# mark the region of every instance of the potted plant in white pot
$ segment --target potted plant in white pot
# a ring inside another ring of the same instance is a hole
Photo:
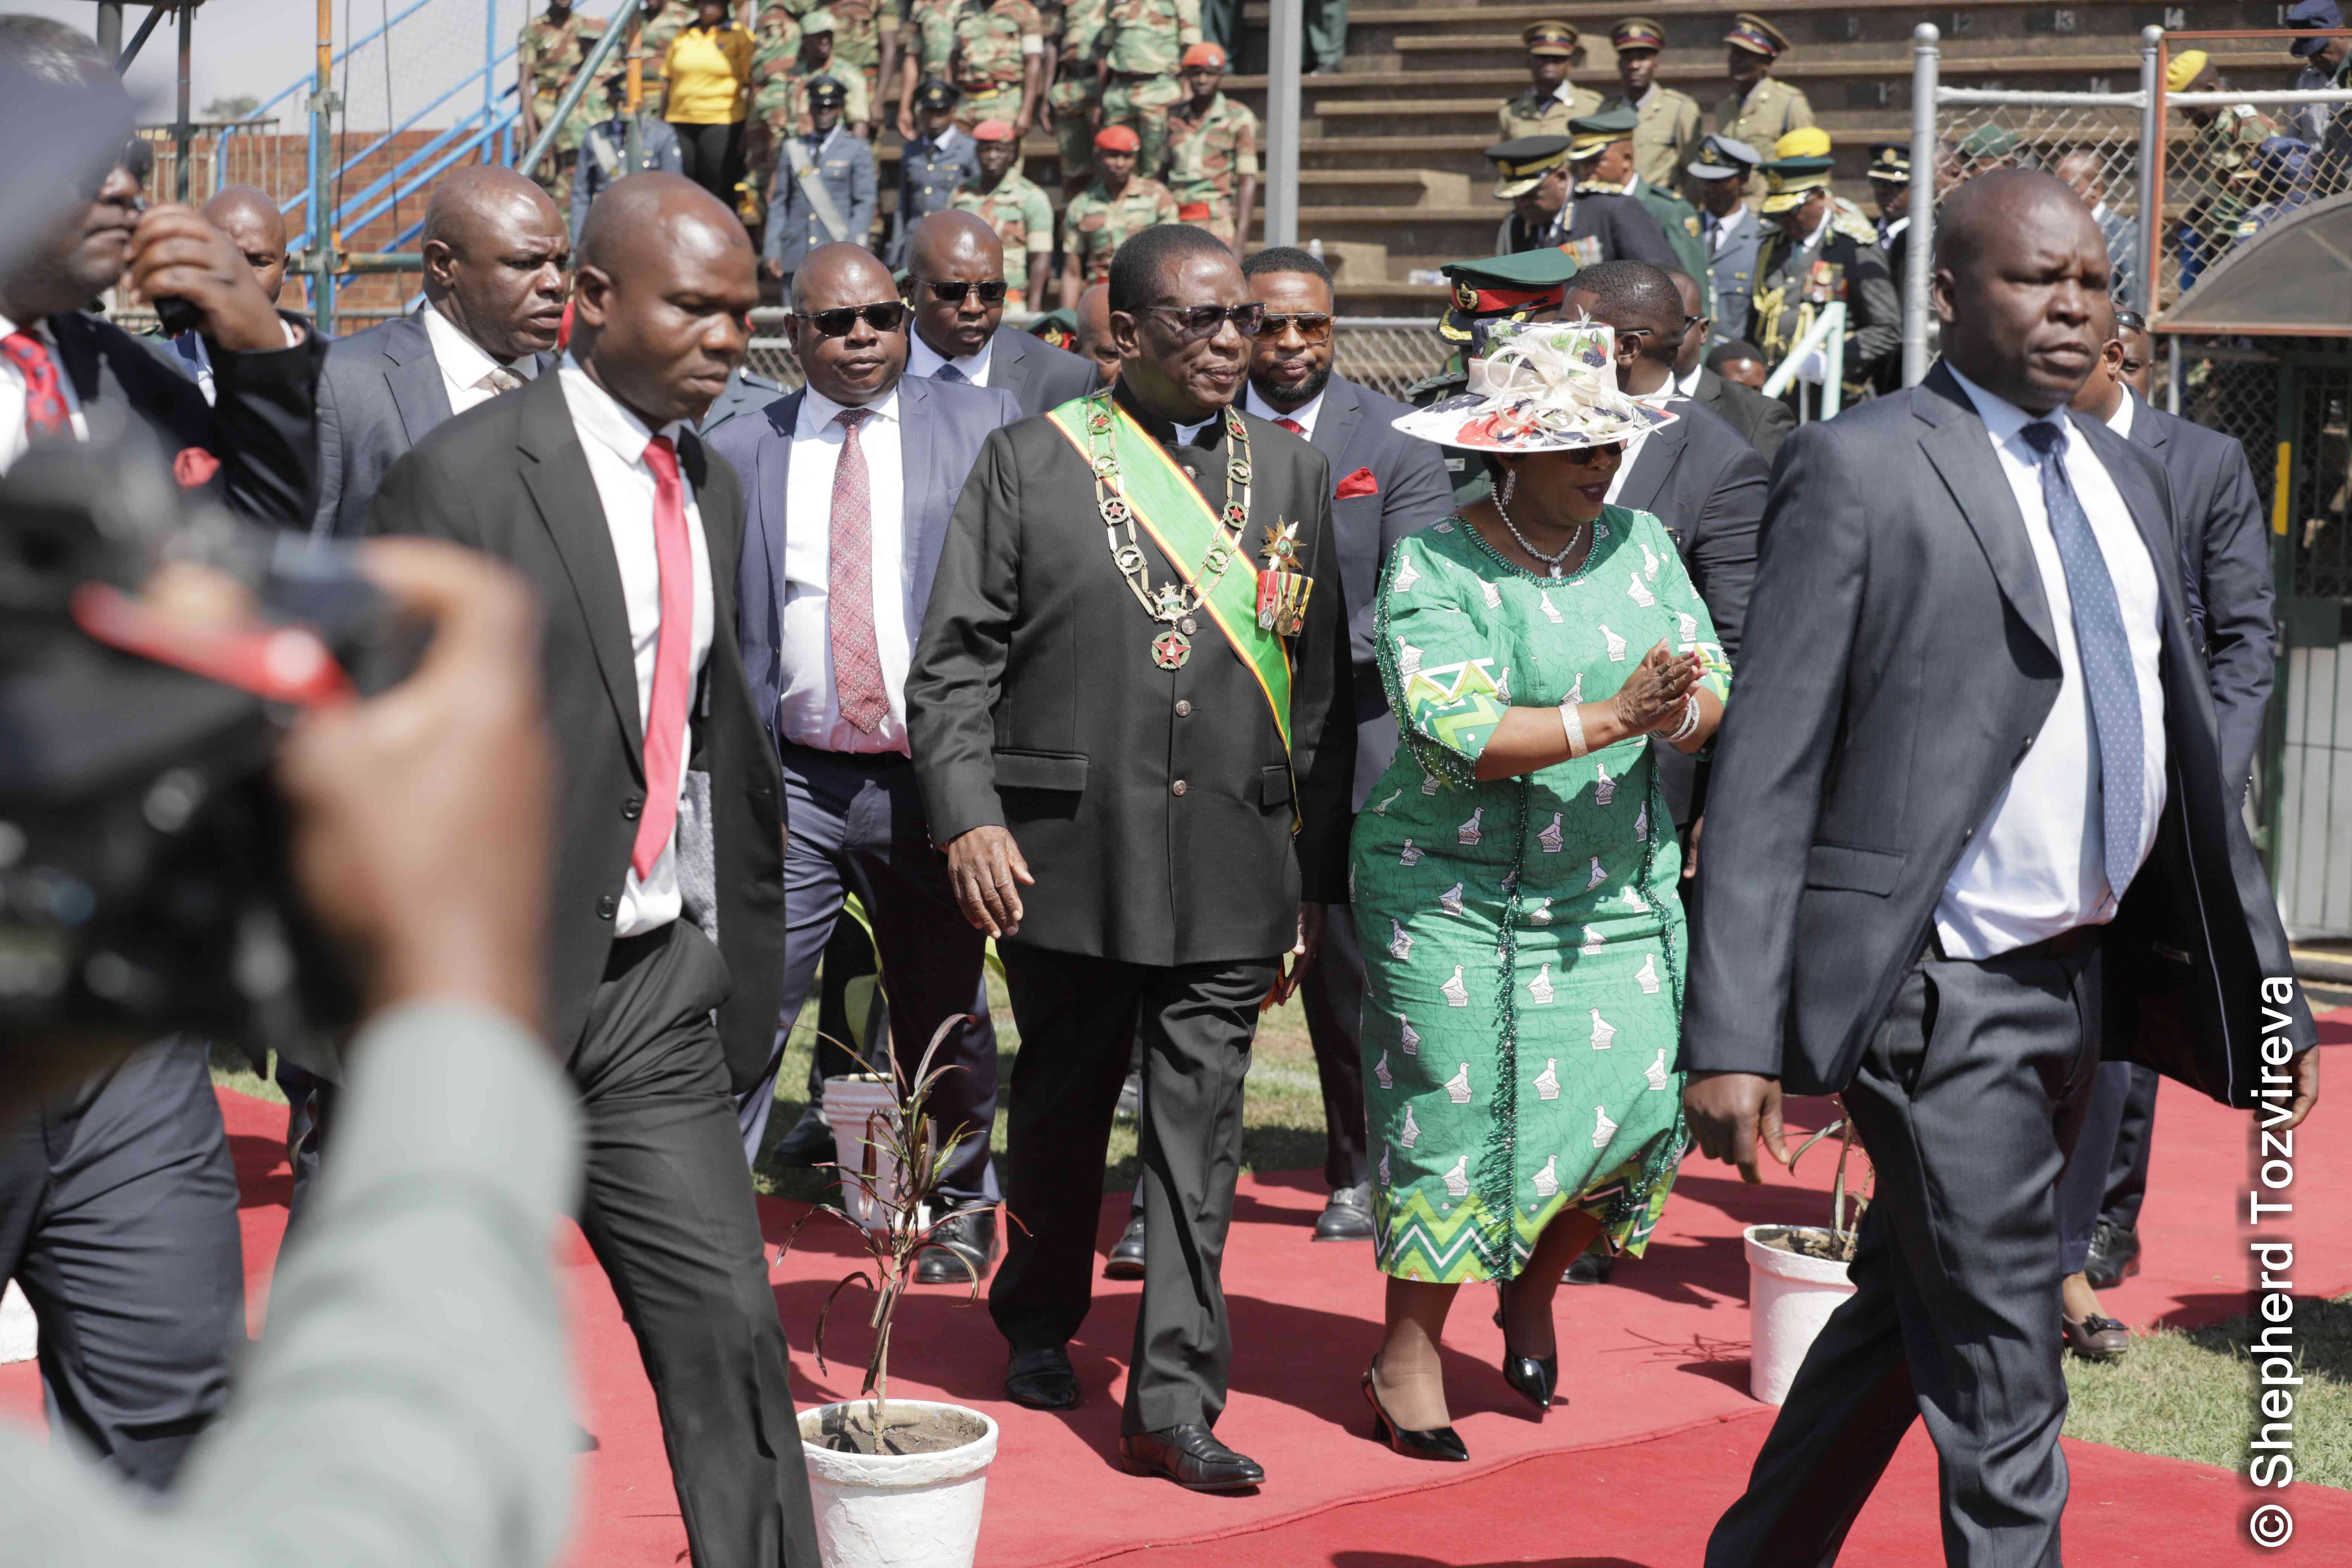
[[[983,1413],[950,1404],[888,1398],[888,1362],[894,1317],[912,1279],[913,1260],[940,1223],[976,1205],[933,1214],[931,1199],[962,1128],[941,1139],[924,1110],[940,1073],[931,1063],[949,1031],[969,1021],[961,1015],[940,1025],[912,1076],[891,1065],[892,1101],[868,1114],[864,1130],[865,1157],[837,1168],[845,1188],[858,1183],[870,1224],[860,1225],[836,1205],[817,1204],[793,1226],[782,1248],[788,1252],[802,1226],[823,1213],[844,1222],[865,1241],[871,1265],[837,1281],[817,1316],[814,1348],[823,1371],[825,1323],[837,1299],[852,1285],[864,1284],[876,1294],[870,1321],[876,1334],[859,1399],[825,1405],[799,1415],[822,1560],[828,1568],[970,1568],[975,1556],[988,1468],[995,1456],[999,1427]]]
[[[1744,1246],[1750,1274],[1751,1349],[1751,1396],[1767,1405],[1780,1405],[1814,1339],[1834,1309],[1855,1291],[1847,1273],[1874,1175],[1865,1151],[1860,1152],[1864,1173],[1864,1192],[1853,1194],[1848,1182],[1849,1163],[1859,1150],[1853,1122],[1841,1105],[1839,1117],[1806,1139],[1789,1161],[1791,1171],[1806,1151],[1825,1137],[1837,1137],[1840,1150],[1830,1227],[1759,1225],[1743,1228]]]

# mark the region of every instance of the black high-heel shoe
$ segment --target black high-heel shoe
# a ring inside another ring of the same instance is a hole
[[[1513,1353],[1509,1348],[1504,1307],[1505,1287],[1498,1284],[1498,1305],[1493,1321],[1507,1332],[1501,1370],[1507,1384],[1545,1412],[1552,1406],[1558,1381],[1558,1354],[1539,1359]]]
[[[1369,1366],[1362,1377],[1361,1387],[1375,1415],[1374,1438],[1384,1441],[1395,1452],[1405,1457],[1444,1462],[1466,1462],[1469,1457],[1465,1444],[1451,1426],[1424,1430],[1405,1429],[1398,1426],[1381,1403],[1374,1382],[1372,1369]]]

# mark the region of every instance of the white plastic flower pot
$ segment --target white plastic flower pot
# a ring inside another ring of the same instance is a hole
[[[1759,1233],[1815,1228],[1748,1226],[1742,1232],[1750,1277],[1751,1342],[1750,1394],[1764,1404],[1780,1406],[1817,1334],[1835,1309],[1855,1292],[1844,1262],[1790,1252],[1759,1240]]]
[[[895,1086],[874,1074],[826,1079],[821,1112],[835,1136],[845,1210],[856,1223],[870,1230],[886,1229],[889,1222],[888,1205],[895,1199],[898,1178],[898,1164],[883,1136],[896,1113]]]
[[[892,1399],[889,1411],[952,1413],[978,1422],[984,1428],[978,1439],[938,1453],[873,1456],[824,1448],[822,1435],[829,1419],[837,1423],[842,1413],[868,1406],[865,1400],[818,1407],[799,1415],[821,1560],[825,1568],[970,1568],[975,1560],[988,1469],[997,1451],[999,1426],[982,1413],[948,1404]]]

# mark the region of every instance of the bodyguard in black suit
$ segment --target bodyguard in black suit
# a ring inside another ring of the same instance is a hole
[[[1006,287],[1002,241],[991,225],[972,213],[952,210],[931,213],[914,224],[903,290],[912,316],[907,374],[981,385],[1012,394],[1024,416],[1038,415],[1093,390],[1097,379],[1091,363],[1027,333],[1003,327]]]
[[[1105,1148],[1134,1031],[1146,1051],[1140,1147],[1150,1247],[1122,1422],[1121,1455],[1130,1466],[1207,1490],[1255,1486],[1264,1473],[1210,1432],[1224,1403],[1229,1347],[1219,1268],[1239,1163],[1243,1081],[1262,1000],[1295,987],[1281,961],[1303,939],[1309,962],[1325,904],[1345,897],[1347,804],[1355,752],[1342,595],[1335,590],[1328,465],[1306,441],[1229,409],[1242,389],[1257,308],[1228,248],[1198,227],[1162,224],[1128,239],[1112,262],[1109,302],[1124,369],[1116,391],[1070,417],[1028,419],[990,436],[957,509],[905,691],[910,736],[929,816],[968,919],[998,938],[1020,1036],[1003,1186],[1016,1226],[991,1292],[991,1311],[1013,1350],[1007,1394],[1034,1407],[1068,1408],[1080,1395],[1066,1347],[1086,1319]],[[1291,605],[1302,576],[1313,581],[1295,635],[1267,634],[1233,606],[1277,539]],[[1211,524],[1229,505],[1244,508],[1236,547],[1216,544]],[[1118,493],[1100,494],[1092,453],[1119,468]],[[1109,519],[1136,518],[1134,542],[1106,545]],[[1153,541],[1185,540],[1181,570]],[[1205,604],[1186,584],[1212,581]]]
[[[572,352],[561,368],[439,428],[384,477],[368,531],[445,537],[504,559],[534,584],[545,605],[546,711],[562,782],[549,920],[549,1033],[582,1092],[589,1147],[581,1223],[635,1332],[657,1405],[696,1568],[813,1568],[818,1560],[782,1331],[771,1289],[731,1095],[766,1063],[778,1004],[782,949],[779,773],[737,651],[735,594],[743,505],[735,474],[686,427],[719,392],[746,347],[745,316],[759,300],[751,249],[732,213],[683,177],[649,172],[620,181],[599,199],[583,232]]]
[[[1686,1108],[1702,1150],[1754,1170],[1758,1140],[1781,1158],[1780,1094],[1840,1092],[1873,1154],[1878,1183],[1850,1272],[1858,1289],[1815,1341],[1741,1498],[1715,1528],[1709,1566],[1828,1563],[1915,1415],[1925,1415],[1943,1459],[1946,1559],[1954,1564],[2057,1564],[2064,1492],[2055,1188],[2075,1104],[2104,1049],[2153,1065],[2231,1104],[2306,1108],[2316,1089],[2310,1011],[2294,991],[2280,918],[2221,774],[2213,714],[2186,629],[2169,487],[2159,466],[2112,433],[2063,409],[2097,356],[2094,306],[2109,283],[2105,249],[2087,208],[2049,175],[2014,169],[1972,179],[1948,202],[1934,286],[1947,356],[1925,382],[1798,432],[1778,467],[1741,675],[1714,771],[1683,1049]]]
[[[570,237],[556,206],[537,184],[509,169],[482,164],[452,170],[436,184],[426,212],[421,247],[425,303],[419,310],[338,340],[328,350],[319,388],[320,484],[310,517],[314,534],[356,537],[385,471],[440,424],[550,369],[569,289]]]
[[[1685,328],[1674,363],[1674,378],[1678,391],[1727,424],[1763,457],[1769,468],[1785,437],[1795,428],[1795,416],[1787,404],[1723,377],[1702,362],[1715,319],[1706,315],[1698,283],[1687,272],[1670,268],[1667,273],[1680,295]]]

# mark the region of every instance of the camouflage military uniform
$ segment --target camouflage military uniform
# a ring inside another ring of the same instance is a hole
[[[1167,183],[1181,207],[1202,203],[1211,209],[1205,218],[1190,219],[1232,246],[1235,239],[1239,179],[1258,174],[1259,123],[1255,115],[1244,105],[1218,92],[1199,122],[1184,118],[1190,100],[1171,112],[1171,165]]]
[[[1112,254],[1126,238],[1154,224],[1177,221],[1177,204],[1165,184],[1139,175],[1131,177],[1119,196],[1110,197],[1097,179],[1069,202],[1063,216],[1062,247],[1066,255],[1076,258],[1086,285],[1107,282]]]
[[[1568,135],[1567,121],[1594,113],[1603,106],[1601,95],[1593,89],[1569,83],[1569,98],[1564,101],[1554,93],[1532,86],[1526,91],[1502,103],[1497,109],[1498,141],[1509,141],[1537,135]]]
[[[657,16],[644,24],[639,41],[640,79],[643,102],[646,112],[659,115],[664,106],[664,68],[667,48],[672,40],[694,19],[695,8],[689,0],[674,0]]]
[[[1769,154],[1780,138],[1790,131],[1816,125],[1814,114],[1804,92],[1767,75],[1749,93],[1727,92],[1715,110],[1717,133],[1747,143]],[[1751,200],[1759,199],[1766,190],[1763,177],[1760,172],[1751,174],[1747,193]]]
[[[552,121],[562,98],[604,33],[607,23],[574,9],[559,24],[541,12],[525,22],[518,36],[518,70],[530,84],[536,126],[541,133]],[[607,108],[593,85],[581,97],[553,141],[551,157],[532,174],[562,208],[568,207],[572,169],[581,141]],[[620,67],[618,57],[608,57],[608,68]]]
[[[1067,0],[1061,12],[1062,22],[1055,79],[1047,94],[1058,143],[1060,167],[1065,182],[1076,179],[1090,167],[1093,128],[1088,122],[1089,111],[1100,106],[1100,86],[1095,71],[1106,26],[1108,0]]]
[[[816,9],[829,10],[835,22],[834,57],[827,72],[845,79],[852,70],[862,77],[868,105],[878,100],[881,34],[899,31],[898,7],[891,0],[764,0],[764,6],[780,6],[796,19]],[[851,118],[845,109],[845,121]]]
[[[1169,112],[1190,97],[1176,77],[1182,48],[1202,41],[1199,0],[1109,0],[1102,48],[1110,77],[1104,89],[1102,124],[1131,126],[1139,140],[1136,174],[1155,182],[1165,177],[1170,159]]]
[[[1848,311],[1842,381],[1848,404],[1869,395],[1885,360],[1901,351],[1901,310],[1885,256],[1876,244],[1875,226],[1845,205],[1833,203],[1830,219],[1817,241],[1801,248],[1769,218],[1759,253],[1748,339],[1764,351],[1767,365],[1777,366],[1812,322],[1816,307],[1835,300],[1844,300]]]
[[[919,77],[938,77],[954,83],[962,93],[954,111],[954,123],[966,129],[990,119],[1017,122],[1031,39],[1041,53],[1045,21],[1032,0],[955,0],[925,7],[920,21]]]
[[[1677,191],[1703,136],[1703,113],[1697,101],[1683,92],[1654,84],[1637,109],[1621,93],[1607,100],[1601,111],[1633,108],[1639,119],[1633,135],[1635,170],[1644,184],[1666,192]]]
[[[1043,190],[1015,169],[1008,170],[994,190],[985,191],[968,186],[953,197],[953,207],[978,215],[996,231],[1003,249],[1008,310],[1024,310],[1043,298],[1043,276],[1037,277],[1038,293],[1032,294],[1031,261],[1034,255],[1042,266],[1052,247],[1055,220],[1050,202]]]
[[[2243,222],[2256,205],[2286,193],[2263,189],[2257,174],[2256,153],[2262,142],[2280,133],[2272,119],[2250,104],[2232,104],[2218,110],[2213,119],[2198,132],[2189,147],[2189,165],[2198,184],[2185,223],[2184,289],[2202,268],[2218,259],[2235,241]]]

